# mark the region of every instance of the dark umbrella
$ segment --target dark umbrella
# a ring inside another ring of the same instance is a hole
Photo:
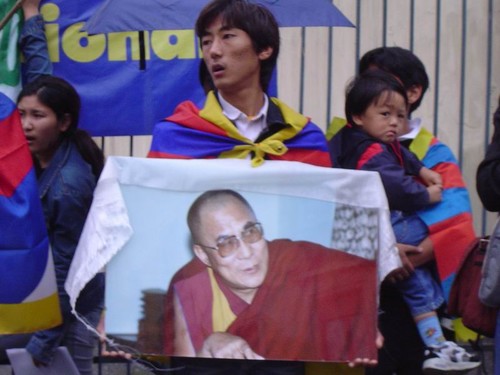
[[[131,31],[173,30],[192,29],[199,13],[208,0],[105,0],[103,4],[89,19],[86,23],[84,30],[91,34]],[[248,0],[265,5],[272,11],[281,27],[342,26],[353,27],[352,23],[335,7],[330,0]]]

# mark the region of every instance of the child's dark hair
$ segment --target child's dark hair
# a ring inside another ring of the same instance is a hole
[[[354,78],[346,88],[346,94],[345,111],[347,122],[354,125],[353,116],[362,115],[372,103],[376,103],[384,93],[397,93],[403,96],[406,104],[408,104],[408,100],[405,89],[395,77],[383,71],[377,70],[370,70]]]
[[[104,156],[102,152],[87,132],[78,128],[79,117],[81,104],[80,97],[72,85],[63,79],[55,76],[42,76],[32,82],[24,86],[19,95],[17,101],[18,104],[23,97],[36,95],[37,99],[44,105],[50,108],[55,114],[58,121],[63,121],[66,117],[70,117],[70,124],[67,130],[60,135],[69,139],[74,142],[83,158],[91,165],[93,174],[98,178],[104,166]]]
[[[252,3],[246,0],[214,0],[204,7],[200,13],[195,26],[196,33],[201,43],[201,38],[205,35],[206,31],[215,20],[220,16],[224,26],[237,28],[246,32],[249,36],[253,44],[254,50],[258,53],[269,47],[273,49],[270,57],[261,61],[260,82],[263,90],[267,91],[274,69],[276,65],[280,47],[280,43],[279,28],[276,20],[272,13],[263,5]]]
[[[422,86],[422,94],[419,99],[410,106],[410,113],[418,108],[429,85],[429,79],[424,65],[420,59],[411,51],[400,47],[392,46],[394,47],[381,47],[368,51],[361,59],[359,65],[359,75],[367,71],[374,68],[383,70],[397,77],[401,82],[407,91],[415,85]]]

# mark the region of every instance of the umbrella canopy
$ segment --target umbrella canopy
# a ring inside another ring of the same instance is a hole
[[[105,0],[101,7],[92,15],[86,23],[84,30],[91,34],[131,31],[173,30],[190,29],[194,28],[195,22],[201,10],[210,0]],[[281,27],[301,27],[324,26],[328,27],[339,26],[353,27],[352,23],[328,0],[248,0],[257,3],[262,4],[272,11]]]

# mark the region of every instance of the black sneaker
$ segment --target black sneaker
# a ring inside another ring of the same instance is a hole
[[[469,353],[463,348],[459,346],[454,342],[450,341],[446,341],[437,346],[428,347],[425,352],[425,359],[423,365],[423,372],[427,375],[458,374],[462,374],[478,367],[481,363],[478,357]]]

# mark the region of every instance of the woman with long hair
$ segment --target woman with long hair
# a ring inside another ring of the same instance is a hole
[[[104,165],[104,156],[100,149],[86,132],[78,128],[80,108],[80,98],[73,86],[63,79],[53,76],[42,76],[24,87],[18,97],[17,105],[21,116],[22,127],[35,163],[40,197],[45,217],[56,274],[63,324],[50,330],[37,332],[29,337],[26,346],[36,365],[45,365],[49,364],[57,346],[67,346],[81,374],[92,374],[92,363],[97,336],[91,331],[71,313],[69,298],[63,287],[92,201],[94,188]],[[103,309],[104,297],[104,274],[99,273],[86,287],[78,299],[76,309],[86,322],[94,327],[98,324]]]

